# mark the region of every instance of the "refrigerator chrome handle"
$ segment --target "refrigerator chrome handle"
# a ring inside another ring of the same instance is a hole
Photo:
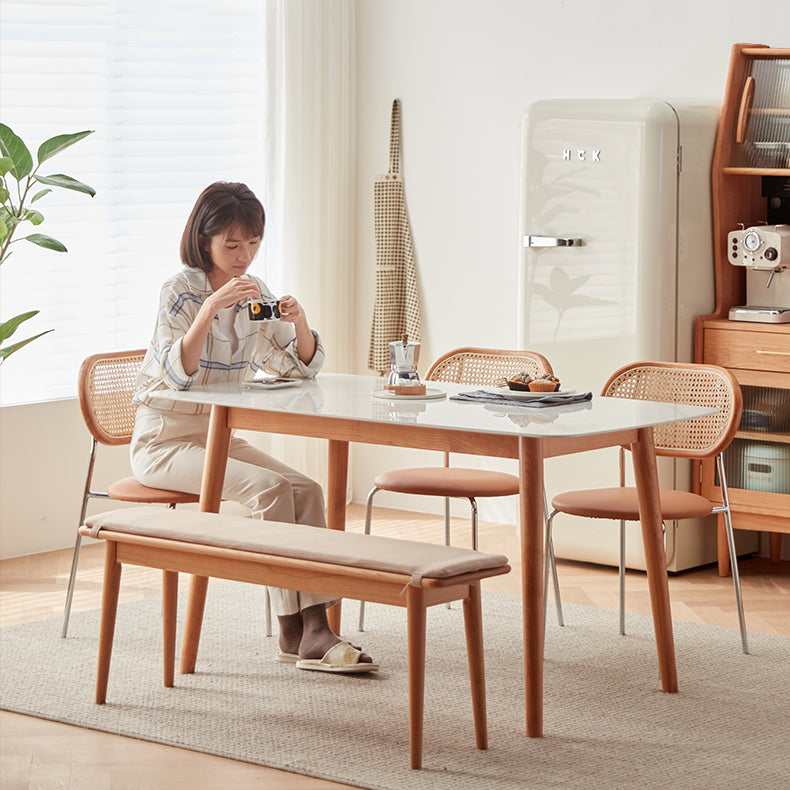
[[[582,238],[570,238],[543,236],[526,235],[522,237],[522,243],[524,247],[578,247],[583,245]]]

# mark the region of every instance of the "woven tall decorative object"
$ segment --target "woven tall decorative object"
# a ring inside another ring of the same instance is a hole
[[[368,361],[368,368],[382,374],[390,369],[389,343],[401,339],[405,332],[412,341],[419,342],[421,333],[420,308],[412,239],[406,210],[404,184],[400,172],[400,102],[396,98],[392,104],[389,172],[376,178],[374,186],[374,217],[376,252],[376,292]]]

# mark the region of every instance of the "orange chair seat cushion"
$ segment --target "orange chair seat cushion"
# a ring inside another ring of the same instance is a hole
[[[121,501],[140,503],[163,504],[176,504],[195,503],[199,501],[199,495],[190,493],[158,489],[145,486],[140,483],[133,477],[128,477],[114,482],[107,487],[107,492],[110,498]]]
[[[450,467],[430,467],[393,470],[379,474],[373,483],[380,489],[393,492],[445,497],[495,497],[519,494],[519,479],[513,475],[492,471]]]
[[[567,514],[595,518],[635,521],[640,520],[636,488],[619,487],[592,490],[581,490],[565,492],[554,497],[551,504],[554,509]],[[710,514],[714,505],[704,497],[688,492],[661,489],[660,493],[661,511],[664,520],[682,519],[706,516]]]

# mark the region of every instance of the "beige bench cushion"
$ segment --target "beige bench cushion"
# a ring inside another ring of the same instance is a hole
[[[264,521],[239,516],[149,507],[135,507],[115,510],[91,516],[85,522],[94,537],[102,538],[101,530],[105,530],[239,550],[411,575],[413,585],[420,586],[422,578],[447,578],[464,573],[500,567],[508,563],[507,557],[500,554],[489,554],[462,548],[277,522]]]

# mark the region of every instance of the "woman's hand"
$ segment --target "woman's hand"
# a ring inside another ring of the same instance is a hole
[[[251,299],[261,299],[260,289],[254,280],[246,277],[234,277],[215,291],[206,299],[205,303],[212,312],[212,319],[217,310],[229,307],[237,303]]]
[[[281,319],[294,324],[297,341],[297,351],[300,361],[306,365],[310,363],[315,353],[316,347],[315,337],[310,329],[304,310],[296,299],[290,295],[280,297],[280,309]]]
[[[282,320],[290,322],[296,325],[302,322],[306,322],[306,316],[301,306],[294,296],[288,295],[280,297],[280,312]]]
[[[182,342],[181,359],[184,370],[187,375],[192,376],[198,370],[201,352],[215,315],[221,309],[226,308],[250,298],[256,299],[261,297],[259,288],[255,281],[246,277],[234,277],[208,296],[201,306],[192,324],[184,335]]]

